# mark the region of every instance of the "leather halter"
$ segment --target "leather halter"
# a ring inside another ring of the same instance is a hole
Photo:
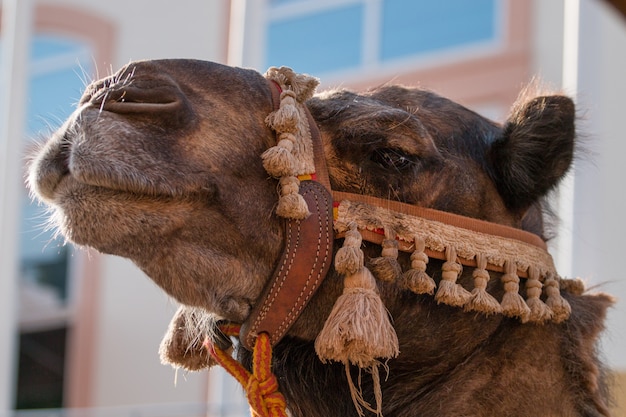
[[[304,198],[311,214],[305,220],[284,219],[285,245],[273,275],[266,285],[265,290],[241,329],[240,340],[244,347],[251,349],[258,334],[264,332],[268,334],[272,345],[277,344],[297,319],[327,274],[332,261],[334,236],[333,225],[333,205],[329,178],[324,157],[320,132],[310,113],[306,110],[307,117],[312,140],[316,173],[311,179],[301,181],[299,191]],[[274,108],[278,108],[281,89],[275,82],[269,80]]]
[[[344,233],[334,233],[333,198],[336,206],[341,201],[352,201],[385,208],[394,212],[442,223],[465,230],[520,242],[542,252],[546,252],[546,244],[540,237],[532,233],[511,227],[441,211],[373,197],[331,190],[320,132],[308,109],[304,105],[313,146],[315,173],[309,178],[301,179],[299,190],[307,204],[311,214],[304,220],[284,219],[285,239],[284,249],[273,274],[250,315],[241,327],[240,340],[244,347],[251,349],[258,334],[264,332],[268,334],[272,345],[278,343],[297,319],[328,273],[333,256],[333,242],[335,238],[342,238]],[[385,239],[383,231],[364,228],[359,230],[364,240],[379,244]],[[279,109],[281,87],[273,81],[269,81],[274,109]],[[425,250],[429,258],[446,260],[445,250]],[[405,252],[415,250],[414,243],[398,239],[398,249]],[[476,259],[459,257],[458,261],[463,265],[477,267]],[[505,272],[505,266],[489,263],[486,269],[498,272]],[[529,277],[529,269],[518,269],[517,276]]]

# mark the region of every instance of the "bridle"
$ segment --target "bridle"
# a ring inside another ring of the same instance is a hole
[[[356,194],[334,191],[331,187],[319,129],[304,103],[307,96],[298,92],[302,79],[315,87],[317,83],[286,68],[270,69],[267,76],[276,113],[282,110],[285,101],[289,101],[291,116],[299,119],[299,133],[288,127],[281,131],[282,122],[268,123],[277,133],[277,142],[285,148],[279,149],[282,154],[288,153],[292,146],[300,147],[309,159],[306,172],[297,172],[297,179],[284,184],[299,184],[295,192],[292,185],[284,185],[280,192],[281,198],[290,193],[309,209],[306,215],[283,215],[285,245],[274,272],[248,318],[235,333],[244,347],[257,353],[277,344],[294,324],[325,278],[333,261],[334,240],[343,238],[345,253],[356,254],[356,258],[335,255],[335,270],[346,275],[362,276],[365,270],[360,249],[362,239],[382,246],[381,263],[397,278],[402,275],[406,288],[414,292],[434,295],[437,302],[487,314],[500,314],[518,318],[523,322],[561,322],[569,317],[572,308],[560,295],[560,284],[565,283],[571,288],[580,288],[580,283],[573,284],[559,277],[545,243],[539,236],[519,229],[422,207]],[[366,368],[377,378],[377,357],[389,358],[398,355],[397,345],[382,355],[371,354],[362,361],[361,353],[333,356],[317,346],[316,350],[322,361],[336,360]],[[502,273],[503,297],[500,302],[486,292],[489,271]],[[456,282],[462,266],[474,267],[474,289],[470,292]],[[429,257],[444,261],[441,280],[437,284],[425,272]],[[363,406],[380,415],[380,393],[376,393],[377,408],[372,409],[348,379],[357,411]],[[411,269],[403,274],[396,262],[398,251],[411,252]],[[519,294],[521,278],[525,279],[526,300]],[[297,135],[302,135],[306,143],[293,145],[284,141],[298,142]],[[268,396],[279,394],[274,382]],[[385,279],[380,272],[376,278]],[[269,361],[263,367],[270,369]],[[262,343],[267,347],[257,349]]]
[[[386,211],[442,224],[472,234],[493,236],[501,242],[507,242],[531,252],[533,259],[543,265],[537,274],[554,279],[558,277],[545,243],[539,236],[519,229],[450,213],[364,195],[335,191],[331,187],[319,130],[309,111],[303,105],[313,146],[315,170],[300,181],[300,193],[307,203],[311,214],[304,220],[284,219],[285,246],[272,278],[266,286],[263,295],[242,327],[241,342],[247,348],[253,346],[256,335],[261,332],[269,333],[272,344],[278,343],[295,321],[325,277],[330,267],[334,239],[343,238],[347,229],[346,222],[337,224],[337,210],[345,202],[351,207],[376,207],[378,211]],[[364,240],[380,245],[386,240],[384,228],[362,221],[358,230]],[[415,250],[415,241],[396,231],[394,238],[398,244],[398,250],[411,253]],[[427,247],[423,250],[429,258],[447,261],[445,246],[442,242],[438,250]],[[279,108],[282,88],[276,81],[269,81],[275,110]],[[487,262],[486,270],[502,273],[507,272],[506,259],[501,259],[496,262]],[[533,265],[521,264],[514,270],[518,277],[528,278],[533,274]],[[457,261],[464,266],[477,267],[477,258],[457,253]],[[565,314],[561,314],[556,321],[563,321]],[[545,321],[530,319],[526,321]]]
[[[332,191],[324,157],[320,132],[310,113],[306,110],[308,127],[312,138],[315,171],[300,181],[299,192],[304,198],[311,214],[305,219],[284,219],[285,246],[272,277],[265,286],[265,291],[242,327],[240,338],[241,343],[250,350],[258,333],[264,332],[268,334],[273,345],[277,344],[297,319],[304,308],[324,279],[330,269],[334,239],[333,222],[333,206]],[[279,108],[282,89],[276,81],[269,81],[275,110]]]

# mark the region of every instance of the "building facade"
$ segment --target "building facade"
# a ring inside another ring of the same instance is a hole
[[[618,269],[620,238],[626,226],[620,215],[626,203],[618,181],[626,172],[619,155],[626,149],[620,130],[621,98],[626,96],[626,57],[614,52],[626,50],[626,21],[598,0],[527,1],[523,0],[444,0],[220,0],[210,1],[124,0],[18,0],[29,3],[24,19],[29,23],[26,74],[22,155],[68,116],[87,81],[108,74],[132,60],[166,58],[195,58],[254,68],[262,72],[269,66],[286,65],[321,78],[321,88],[367,89],[390,82],[429,88],[498,121],[504,120],[520,89],[537,75],[547,83],[576,95],[580,108],[586,109],[584,126],[596,164],[580,161],[557,200],[562,219],[561,237],[551,244],[560,272],[579,276],[618,297],[626,297],[626,282]],[[193,416],[245,416],[247,408],[234,381],[220,372],[185,374],[160,365],[156,349],[177,306],[129,261],[64,244],[46,225],[44,209],[32,203],[21,185],[18,193],[4,198],[19,199],[19,208],[7,222],[17,222],[15,283],[19,294],[14,323],[7,323],[0,339],[8,366],[0,369],[9,386],[0,397],[0,417],[12,409],[71,408],[98,415]],[[619,304],[610,314],[604,348],[608,365],[617,375],[616,395],[624,403],[626,379],[626,308]]]

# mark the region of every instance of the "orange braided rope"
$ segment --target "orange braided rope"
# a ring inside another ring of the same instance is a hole
[[[260,333],[256,339],[253,351],[253,373],[248,371],[228,353],[209,341],[205,341],[205,346],[212,357],[219,364],[241,384],[245,390],[250,407],[252,416],[257,417],[287,417],[285,397],[278,391],[278,383],[271,370],[272,349],[269,336],[265,333]],[[227,336],[238,336],[240,331],[240,325],[229,324],[220,326],[220,330]]]

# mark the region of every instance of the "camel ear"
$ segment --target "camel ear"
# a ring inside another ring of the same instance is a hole
[[[575,135],[575,105],[570,98],[559,95],[537,97],[520,102],[514,106],[510,115],[505,124],[502,136],[494,141],[489,152],[493,177],[499,191],[509,209],[522,214],[535,202],[558,184],[570,167],[573,158]]]

